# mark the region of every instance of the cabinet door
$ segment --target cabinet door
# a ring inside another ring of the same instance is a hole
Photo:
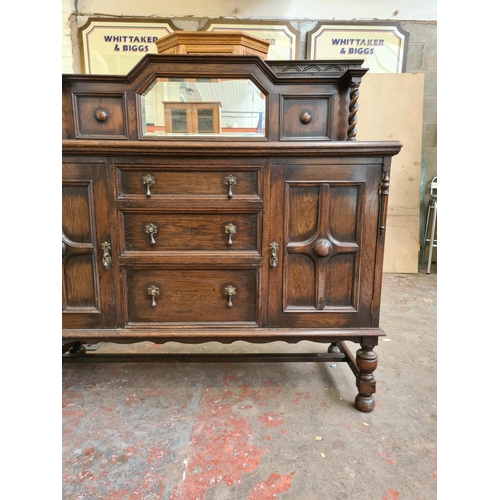
[[[268,318],[269,326],[308,328],[346,328],[371,326],[371,307],[373,295],[374,266],[378,221],[378,189],[381,172],[381,164],[360,164],[348,159],[327,163],[323,160],[301,162],[293,159],[288,165],[274,165],[271,175],[271,192],[272,218],[268,242],[277,244],[275,268],[269,263],[269,293]]]
[[[106,171],[106,165],[102,163],[64,162],[62,178],[62,294],[63,328],[85,328],[114,327],[115,323],[112,271],[112,251],[103,244],[111,244]]]

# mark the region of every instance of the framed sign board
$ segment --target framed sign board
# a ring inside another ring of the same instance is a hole
[[[369,67],[371,73],[404,73],[406,69],[406,59],[409,34],[396,24],[392,23],[318,23],[317,27],[307,33],[307,59],[364,59],[363,67]]]
[[[80,30],[81,53],[83,54],[83,72],[89,74],[102,74],[125,75],[134,67],[145,54],[152,53],[157,53],[156,40],[177,30],[169,20],[151,21],[124,20],[114,21],[98,18],[89,20]]]
[[[293,29],[289,23],[280,21],[243,21],[237,22],[226,20],[224,21],[218,20],[208,22],[203,29],[203,31],[242,31],[250,35],[269,41],[270,45],[268,51],[267,60],[290,60],[299,58],[299,48],[300,34],[297,30]]]

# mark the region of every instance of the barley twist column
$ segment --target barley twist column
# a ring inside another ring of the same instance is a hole
[[[349,115],[348,120],[348,141],[355,141],[357,132],[356,128],[357,120],[358,103],[357,102],[359,98],[359,82],[355,82],[351,82],[350,91]]]

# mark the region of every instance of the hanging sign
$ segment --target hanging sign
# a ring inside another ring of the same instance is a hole
[[[371,73],[403,73],[406,69],[406,61],[408,33],[395,24],[364,24],[340,23],[336,24],[324,23],[319,23],[316,28],[307,34],[307,59],[332,59],[336,60],[349,59],[364,59],[363,66],[369,68]]]
[[[144,55],[157,52],[155,41],[175,31],[169,21],[155,22],[115,21],[89,20],[88,24],[81,28],[81,38],[84,68],[84,72],[90,74],[102,74],[125,75],[135,66]]]

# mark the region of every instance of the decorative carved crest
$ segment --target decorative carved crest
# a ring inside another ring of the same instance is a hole
[[[283,64],[271,64],[276,74],[284,73],[289,74],[312,73],[341,73],[353,67],[352,65],[344,64],[337,64],[333,65],[328,63],[298,64],[292,64],[287,63]]]

